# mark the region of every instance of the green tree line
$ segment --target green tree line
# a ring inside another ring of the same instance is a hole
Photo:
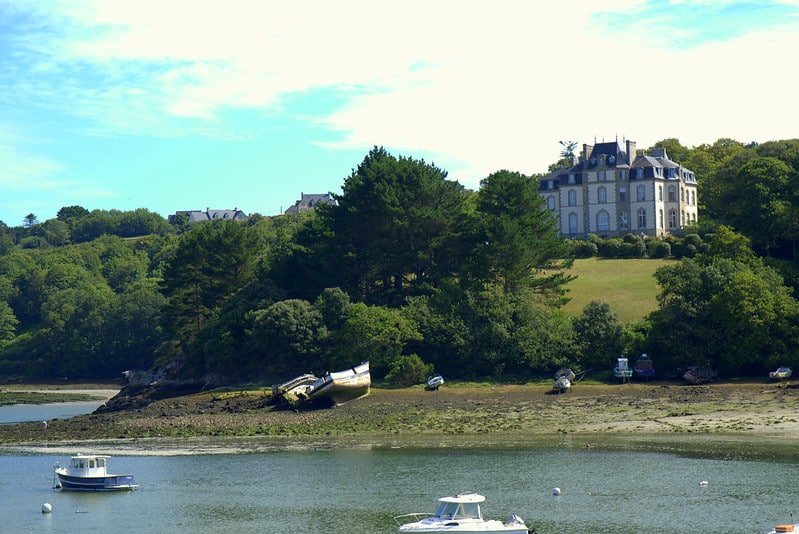
[[[657,144],[699,176],[701,225],[684,236],[644,241],[637,237],[576,242],[560,239],[533,177],[503,169],[484,178],[477,191],[467,190],[434,165],[411,157],[397,157],[376,146],[345,180],[335,203],[306,213],[173,226],[149,211],[90,211],[77,206],[63,207],[56,218],[42,223],[31,213],[19,228],[0,223],[0,378],[115,378],[126,369],[164,368],[177,377],[224,383],[278,380],[298,373],[331,371],[369,359],[375,377],[412,384],[434,369],[453,378],[525,379],[550,374],[559,367],[608,370],[620,354],[649,353],[663,369],[693,364],[710,365],[726,375],[759,375],[777,364],[799,365],[799,306],[797,302],[797,192],[799,188],[799,140],[747,145],[728,140],[689,149],[668,138]],[[565,313],[572,258],[593,254],[609,257],[679,257],[678,265],[657,269],[660,308],[642,321],[620,324],[610,306],[597,299],[576,318]]]

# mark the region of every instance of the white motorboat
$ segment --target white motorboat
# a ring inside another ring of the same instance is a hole
[[[782,366],[773,371],[769,373],[769,378],[776,380],[786,380],[792,377],[792,369],[789,367]]]
[[[310,401],[328,401],[335,405],[340,405],[346,402],[369,395],[371,382],[369,362],[364,362],[354,367],[343,371],[328,373],[307,386],[304,393]]]
[[[110,456],[102,455],[87,455],[80,454],[71,457],[69,465],[65,467],[56,464],[54,471],[57,478],[55,487],[64,490],[105,491],[134,490],[137,486],[134,482],[134,476],[127,474],[123,475],[107,473],[107,466]]]
[[[513,515],[505,522],[497,520],[485,520],[482,515],[481,505],[485,500],[484,496],[474,493],[461,493],[453,496],[438,498],[439,506],[434,514],[416,513],[403,514],[394,518],[399,526],[398,532],[403,533],[423,534],[449,532],[456,533],[493,534],[527,534],[531,532],[520,517]],[[408,518],[414,518],[413,522],[401,523]]]

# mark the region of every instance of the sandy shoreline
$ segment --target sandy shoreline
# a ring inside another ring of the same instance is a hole
[[[779,445],[799,438],[799,386],[765,382],[725,383],[697,386],[666,382],[647,384],[580,384],[567,394],[553,395],[547,385],[443,388],[435,393],[418,388],[400,389],[374,388],[369,396],[334,409],[312,410],[277,409],[269,405],[266,390],[202,393],[156,401],[144,408],[51,421],[45,433],[39,424],[0,425],[0,446],[5,449],[61,453],[84,447],[121,454],[165,454],[234,452],[294,448],[455,446],[521,446],[533,444],[577,447],[587,445],[623,447],[673,447],[709,439],[738,448],[741,441]],[[107,395],[114,391],[107,386],[68,389]]]

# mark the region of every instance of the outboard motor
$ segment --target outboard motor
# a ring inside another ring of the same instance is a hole
[[[525,526],[524,520],[516,514],[512,514],[505,523],[505,526]]]

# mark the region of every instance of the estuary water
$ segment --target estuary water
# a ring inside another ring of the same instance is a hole
[[[0,424],[36,421],[49,421],[53,419],[66,419],[79,415],[91,413],[104,403],[104,401],[77,401],[75,402],[68,402],[37,404],[19,404],[4,406],[0,406]]]
[[[796,443],[778,444],[694,440],[688,448],[680,436],[669,441],[611,441],[590,446],[561,437],[535,446],[391,446],[289,447],[234,454],[176,454],[121,451],[110,460],[113,472],[134,474],[140,487],[132,492],[103,494],[54,491],[52,465],[66,462],[70,454],[0,448],[0,532],[32,532],[243,533],[395,533],[394,515],[412,512],[433,512],[438,497],[471,490],[486,495],[485,517],[504,520],[515,512],[540,534],[725,533],[765,534],[779,523],[788,522],[799,501],[799,467]],[[44,502],[52,504],[52,514],[40,512]],[[554,487],[561,488],[561,496],[553,496]]]

